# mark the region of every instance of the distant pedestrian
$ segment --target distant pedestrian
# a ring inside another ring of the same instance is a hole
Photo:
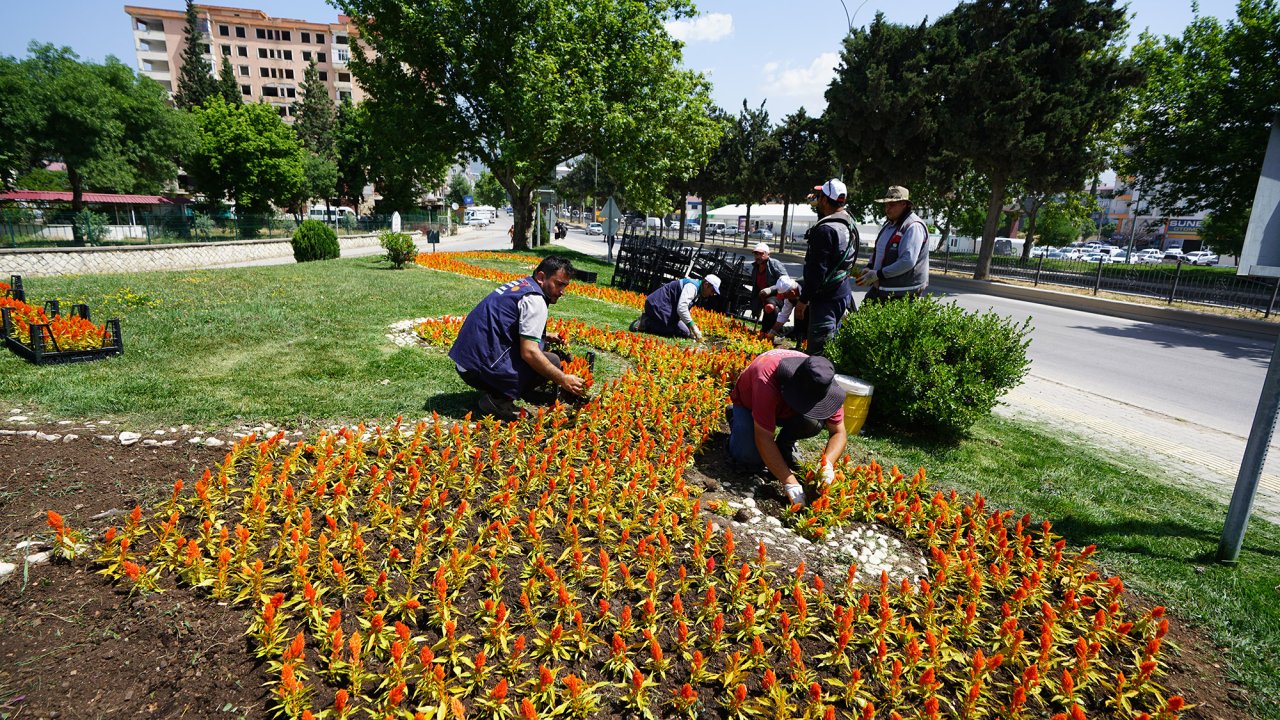
[[[642,332],[660,336],[702,339],[703,334],[691,317],[691,308],[696,301],[718,294],[720,289],[720,278],[710,273],[702,280],[686,278],[670,281],[652,292],[646,297],[644,313],[630,327],[631,332]]]
[[[771,314],[765,301],[768,289],[775,285],[780,277],[787,273],[781,262],[770,256],[770,246],[764,242],[758,242],[753,249],[754,260],[751,267],[752,275],[752,316],[759,318],[761,331],[768,331],[776,321],[776,305]]]
[[[847,189],[842,181],[833,178],[815,188],[814,206],[820,220],[805,233],[808,246],[805,257],[801,294],[796,306],[796,317],[808,320],[807,352],[812,355],[822,355],[826,344],[834,335],[844,314],[853,308],[853,296],[847,280],[858,255],[858,234],[851,217],[846,211]]]
[[[913,210],[908,189],[900,186],[890,186],[885,197],[877,200],[885,205],[886,222],[878,234],[874,253],[868,266],[856,279],[858,286],[870,287],[863,302],[879,302],[920,296],[927,290],[929,275],[929,236],[927,226]]]

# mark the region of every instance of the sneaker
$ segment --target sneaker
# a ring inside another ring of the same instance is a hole
[[[514,402],[509,398],[484,394],[478,404],[478,409],[481,416],[493,416],[496,420],[507,422],[519,420],[519,411]]]

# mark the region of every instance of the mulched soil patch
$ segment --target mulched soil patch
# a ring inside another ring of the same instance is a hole
[[[250,610],[217,604],[201,594],[177,587],[159,595],[138,596],[116,588],[82,561],[21,567],[0,586],[0,718],[93,718],[114,717],[183,718],[267,718],[266,676],[247,650],[244,633]],[[92,532],[95,537],[120,518],[89,519],[108,510],[126,510],[167,497],[175,479],[195,480],[202,469],[221,461],[225,451],[186,444],[184,436],[175,447],[128,446],[96,439],[52,443],[21,436],[0,436],[0,559],[13,561],[15,543],[46,536],[45,511],[54,508],[74,527]],[[1250,715],[1238,707],[1244,692],[1226,679],[1223,655],[1199,630],[1174,620],[1169,635],[1183,650],[1165,655],[1171,666],[1163,684],[1185,695],[1196,706],[1182,717],[1209,720],[1245,720]],[[723,452],[714,441],[690,474],[693,481],[731,493],[737,478],[732,465],[715,460]]]

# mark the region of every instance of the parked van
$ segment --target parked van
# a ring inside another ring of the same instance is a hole
[[[335,222],[349,218],[354,219],[357,215],[352,209],[344,206],[336,206],[314,205],[310,207],[307,218],[324,222]]]
[[[726,224],[723,222],[715,221],[711,221],[706,224],[706,233],[712,235],[724,235],[726,231]]]

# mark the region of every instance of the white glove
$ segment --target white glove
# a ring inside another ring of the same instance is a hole
[[[835,474],[833,466],[831,464],[824,460],[819,467],[818,475],[824,484],[829,485],[835,480]]]
[[[798,505],[802,507],[806,505],[806,499],[804,491],[801,485],[797,483],[786,483],[784,486],[790,505]]]

